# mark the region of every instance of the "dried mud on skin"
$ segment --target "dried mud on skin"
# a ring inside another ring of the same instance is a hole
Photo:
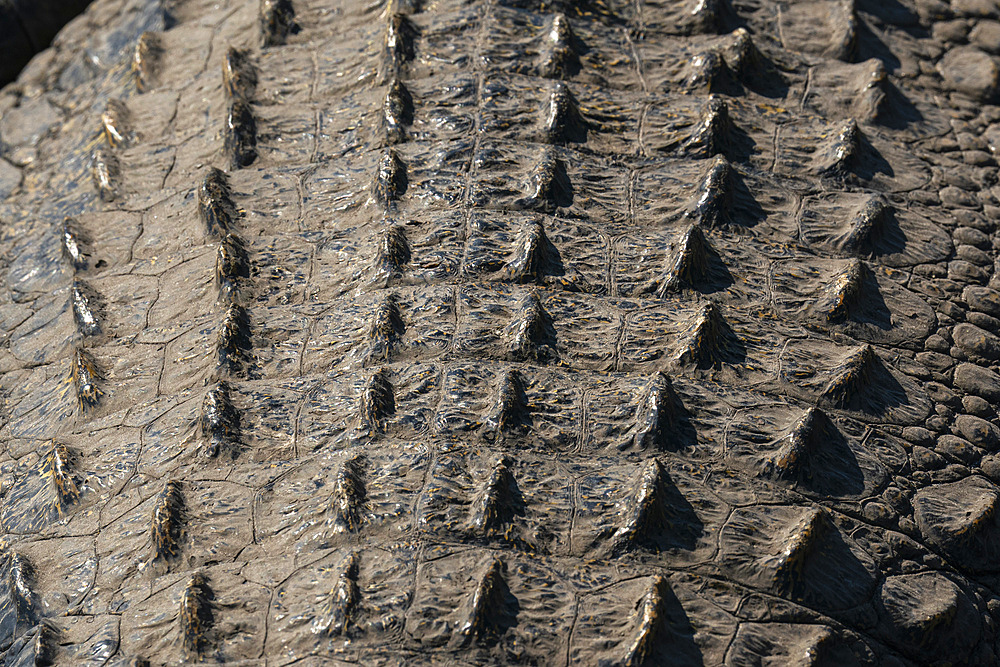
[[[997,135],[996,19],[968,3],[540,2],[509,0],[368,3],[309,0],[217,3],[98,0],[0,95],[0,330],[0,438],[0,647],[4,664],[522,664],[527,665],[994,664],[1000,607],[1000,425],[1000,285],[993,272],[1000,203],[992,147]]]

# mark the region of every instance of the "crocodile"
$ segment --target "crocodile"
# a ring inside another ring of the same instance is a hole
[[[0,438],[0,647],[5,665],[341,664],[836,665],[997,664],[1000,574],[1000,276],[996,275],[997,161],[1000,25],[986,4],[930,0],[778,2],[742,0],[395,0],[361,3],[340,0],[97,0],[0,94],[0,330]]]

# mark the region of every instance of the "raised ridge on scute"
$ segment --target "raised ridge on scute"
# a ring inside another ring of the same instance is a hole
[[[662,534],[670,531],[666,490],[670,482],[666,472],[659,460],[654,458],[646,463],[635,480],[634,487],[622,505],[622,509],[619,513],[622,519],[621,524],[609,539],[608,547],[610,553],[617,554],[641,548],[650,543]]]
[[[724,156],[717,155],[699,184],[695,193],[687,205],[685,215],[696,224],[710,229],[727,225],[731,222],[730,213],[735,197],[734,169]]]
[[[823,447],[826,431],[837,428],[820,408],[810,407],[794,425],[792,429],[783,439],[783,443],[776,452],[764,460],[760,471],[762,476],[789,481],[795,481],[801,478],[808,468],[810,456],[819,448]]]
[[[456,635],[462,644],[470,644],[480,642],[487,642],[495,638],[500,632],[506,605],[506,598],[511,594],[504,575],[506,568],[502,561],[497,558],[492,560],[477,580],[476,587],[467,600],[463,620],[456,630]]]
[[[247,311],[242,305],[234,304],[228,307],[221,323],[216,343],[217,368],[221,374],[236,377],[246,375],[253,360],[252,354],[253,344],[251,333],[250,317]]]
[[[623,445],[631,445],[640,450],[658,450],[674,448],[688,443],[679,442],[681,431],[680,421],[685,411],[682,401],[676,392],[670,379],[660,370],[652,375],[636,408],[635,416],[636,430],[632,441]]]
[[[44,472],[51,480],[57,501],[57,511],[61,517],[71,506],[79,502],[81,494],[74,473],[74,466],[76,459],[76,454],[65,445],[60,443],[53,443],[45,457]]]
[[[80,412],[86,412],[97,406],[104,393],[98,386],[98,381],[102,379],[102,375],[89,353],[81,347],[77,347],[73,354],[71,370],[71,376],[75,389]]]
[[[372,183],[371,194],[372,200],[383,207],[388,208],[406,192],[408,185],[408,178],[406,165],[394,150],[390,149],[384,152],[379,160]]]
[[[887,115],[888,98],[891,90],[891,85],[885,65],[880,59],[873,59],[868,61],[868,68],[862,73],[858,87],[851,106],[851,111],[854,117],[866,122],[881,122]]]
[[[210,457],[215,457],[224,451],[235,456],[241,448],[241,418],[240,413],[232,403],[229,384],[224,381],[219,381],[205,394],[201,409],[200,424],[203,436],[207,441],[205,449],[205,454]]]
[[[246,167],[252,164],[257,158],[257,124],[253,109],[247,101],[240,99],[235,99],[229,104],[223,131],[224,145],[224,153],[232,168],[237,169]]]
[[[131,66],[136,89],[139,93],[143,93],[152,88],[155,82],[161,58],[163,54],[163,48],[161,38],[155,33],[147,31],[141,34],[136,43],[132,55]]]
[[[579,110],[578,102],[568,87],[564,82],[556,80],[552,83],[544,113],[542,127],[544,140],[553,143],[580,142],[586,140],[587,124]]]
[[[407,127],[413,122],[414,106],[413,99],[409,91],[403,82],[397,78],[393,78],[388,87],[382,108],[382,122],[387,141],[392,144],[407,141]]]
[[[564,164],[551,148],[546,148],[535,166],[530,172],[528,177],[526,196],[515,201],[515,208],[540,211],[546,213],[554,213],[558,207],[568,207],[573,201],[572,187]]]
[[[236,100],[251,101],[255,95],[258,82],[258,75],[256,67],[252,61],[248,50],[229,47],[223,59],[222,70],[223,86],[229,100]]]
[[[876,194],[867,197],[862,205],[854,214],[847,231],[840,240],[838,244],[839,249],[846,253],[860,255],[869,255],[876,251],[878,242],[886,232],[886,228],[895,215],[894,207],[884,196]]]
[[[181,542],[184,532],[184,521],[185,503],[182,484],[174,480],[168,480],[164,485],[163,489],[155,499],[150,519],[150,536],[152,548],[151,561],[167,562],[176,559],[181,553]]]
[[[415,43],[418,33],[416,28],[406,15],[398,12],[393,12],[389,14],[386,27],[383,77],[385,81],[397,76],[401,68],[415,57]]]
[[[183,590],[180,602],[178,617],[183,645],[189,651],[197,655],[201,654],[209,642],[208,633],[212,630],[214,623],[214,611],[213,606],[214,594],[206,577],[201,573],[196,572],[188,580]]]
[[[803,584],[805,562],[818,547],[818,543],[827,530],[831,529],[830,521],[824,510],[813,507],[800,522],[791,530],[789,539],[783,550],[774,557],[774,585],[783,595],[794,595]]]
[[[520,299],[506,328],[503,335],[507,358],[516,361],[536,360],[541,361],[553,357],[556,353],[550,344],[554,338],[554,331],[551,317],[542,304],[537,292],[530,290]]]
[[[266,47],[283,45],[286,41],[289,34],[293,34],[298,31],[299,27],[295,19],[296,13],[291,0],[260,0],[259,16],[261,39],[262,46]]]
[[[486,437],[498,441],[504,440],[507,434],[522,430],[526,424],[530,424],[530,413],[523,380],[517,370],[508,368],[502,371],[495,388],[495,397],[490,409],[483,423],[483,432]]]
[[[717,367],[727,360],[731,353],[735,336],[718,307],[713,302],[709,302],[701,308],[680,345],[680,351],[674,356],[677,363],[683,366],[694,366],[698,368]]]
[[[6,578],[9,591],[11,606],[9,611],[13,612],[15,619],[15,631],[22,631],[38,623],[40,604],[35,588],[36,584],[35,570],[30,560],[23,554],[13,551],[9,551],[5,560]],[[0,617],[8,610],[0,606]]]
[[[74,280],[71,286],[70,295],[70,301],[77,328],[82,336],[95,336],[101,333],[101,326],[97,315],[98,309],[96,304],[100,301],[92,288],[81,280]]]
[[[492,467],[474,501],[470,513],[472,529],[478,534],[487,536],[505,533],[513,518],[521,512],[523,501],[512,468],[514,463],[510,457],[502,455]]]
[[[62,255],[75,271],[83,271],[89,267],[89,249],[91,242],[89,235],[79,223],[73,217],[66,217],[62,223],[60,236]]]
[[[877,294],[879,289],[878,284],[871,270],[864,261],[855,258],[850,260],[846,268],[836,276],[834,280],[824,288],[824,296],[819,299],[814,310],[828,322],[837,323],[849,320],[852,314],[873,291]]]
[[[111,202],[119,197],[121,185],[121,166],[117,156],[105,147],[99,146],[93,150],[90,165],[90,173],[96,189],[102,201]]]
[[[390,379],[388,370],[381,367],[368,376],[359,401],[357,422],[358,435],[370,437],[382,432],[384,427],[383,422],[395,412],[395,401],[394,388]]]
[[[241,213],[232,198],[233,194],[229,184],[228,176],[221,170],[213,167],[209,169],[198,190],[198,204],[199,214],[209,235],[221,238],[233,228],[235,221]]]
[[[245,245],[238,235],[230,232],[221,239],[217,250],[215,276],[221,302],[227,305],[235,304],[241,302],[241,292],[242,282],[250,278],[250,261]]]
[[[853,171],[861,158],[864,136],[856,121],[852,118],[845,121],[835,133],[818,148],[817,171],[822,174],[832,176],[843,176]]]
[[[331,508],[333,515],[333,523],[335,532],[358,532],[366,520],[369,512],[367,506],[366,466],[367,462],[363,455],[355,455],[346,460],[337,474],[331,501]]]
[[[581,68],[579,57],[575,47],[576,39],[571,26],[565,14],[555,13],[552,17],[548,28],[542,38],[542,45],[539,49],[539,59],[538,72],[543,77],[559,79],[570,76]]]
[[[359,574],[359,566],[360,556],[357,551],[351,551],[338,568],[337,581],[334,588],[330,590],[321,606],[320,611],[314,619],[312,627],[314,632],[330,636],[340,636],[345,634],[353,612],[361,597],[361,593],[357,581]]]
[[[544,276],[548,275],[551,268],[554,249],[546,234],[541,220],[535,220],[528,223],[517,237],[510,257],[500,272],[499,277],[517,283],[542,282]]]
[[[628,641],[620,663],[623,667],[641,667],[648,664],[652,656],[654,647],[661,634],[669,631],[665,606],[666,595],[665,590],[669,588],[669,582],[661,575],[654,575],[642,599],[641,604],[637,604],[635,616],[638,622],[634,637]]]
[[[409,242],[402,227],[389,223],[380,233],[376,247],[374,262],[375,277],[379,282],[384,275],[386,284],[390,283],[394,279],[400,276],[411,259],[411,250]]]
[[[386,363],[390,360],[394,348],[405,331],[405,324],[399,306],[399,299],[395,294],[389,293],[379,300],[370,319],[370,324],[367,337],[368,349],[365,359],[366,364]]]
[[[730,134],[732,130],[732,123],[729,113],[729,107],[724,99],[715,95],[710,95],[703,109],[699,120],[688,137],[680,146],[680,153],[694,157],[707,158],[720,154],[725,155],[730,143]]]
[[[684,232],[681,237],[678,249],[673,256],[656,289],[656,294],[662,298],[668,294],[685,288],[696,289],[701,281],[705,279],[709,272],[710,257],[709,252],[710,245],[704,234],[697,225],[690,225]]]
[[[849,355],[843,363],[836,367],[834,376],[822,392],[822,399],[838,409],[847,409],[857,396],[868,391],[871,387],[880,362],[874,348],[870,345],[866,345]]]
[[[109,147],[114,148],[125,148],[131,145],[135,139],[135,134],[131,121],[131,115],[128,108],[122,100],[112,98],[107,101],[105,108],[101,115],[102,133]]]
[[[854,0],[837,0],[831,4],[830,17],[832,28],[828,47],[823,52],[824,56],[850,63],[854,58],[857,47],[858,19]]]

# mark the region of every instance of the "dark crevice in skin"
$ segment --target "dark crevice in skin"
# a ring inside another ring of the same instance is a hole
[[[47,48],[60,28],[86,8],[90,0],[3,0],[0,4],[0,53],[4,54],[3,62],[0,62],[0,87],[15,80],[21,70],[37,52]]]

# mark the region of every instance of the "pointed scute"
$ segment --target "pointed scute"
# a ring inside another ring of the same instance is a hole
[[[857,396],[867,393],[871,390],[874,378],[878,370],[879,358],[872,345],[866,345],[850,355],[835,371],[834,376],[823,391],[822,399],[838,409],[846,409],[854,402]]]
[[[710,259],[709,252],[709,243],[701,229],[696,225],[690,225],[683,234],[659,286],[656,290],[657,295],[663,298],[669,294],[686,288],[695,289],[708,276]]]
[[[544,277],[549,274],[552,263],[553,247],[546,234],[541,221],[535,221],[528,224],[518,237],[513,250],[509,259],[501,271],[501,278],[518,283],[541,283]]]
[[[295,20],[295,10],[291,0],[260,0],[260,22],[262,47],[283,45],[286,41],[288,36],[298,31],[299,27]]]
[[[817,170],[820,174],[832,176],[844,176],[853,171],[861,158],[862,144],[864,136],[856,121],[848,118],[838,129],[818,150]]]
[[[636,409],[636,430],[633,440],[634,446],[640,450],[656,450],[671,449],[682,443],[678,443],[679,425],[684,407],[670,380],[664,373],[657,371],[651,378]]]
[[[728,105],[723,98],[711,95],[703,110],[698,123],[681,147],[681,153],[689,156],[706,158],[725,153],[729,145],[732,126]]]
[[[185,502],[182,485],[179,481],[170,480],[165,483],[164,488],[155,501],[150,522],[150,534],[152,545],[152,561],[170,561],[175,559],[180,555],[182,546],[181,542],[184,530],[184,520]]]
[[[120,194],[122,177],[121,172],[121,167],[118,157],[106,147],[100,146],[94,150],[91,158],[90,167],[91,176],[96,189],[102,201],[111,202],[119,198]]]
[[[849,229],[840,242],[839,249],[846,253],[858,255],[870,255],[875,251],[879,242],[883,237],[890,222],[894,218],[895,212],[893,205],[882,195],[875,194],[866,198],[853,217]]]
[[[490,639],[500,634],[506,599],[510,592],[505,577],[506,567],[500,559],[493,559],[479,577],[474,590],[467,601],[465,617],[456,631],[466,645]]]
[[[822,55],[845,62],[853,62],[857,47],[858,20],[854,0],[838,0],[827,4],[831,6],[829,19],[830,23],[830,42]]]
[[[715,157],[700,183],[694,196],[688,205],[685,215],[696,224],[709,229],[727,225],[731,220],[730,212],[734,201],[735,175],[732,166],[724,156],[720,155]]]
[[[368,333],[368,352],[365,360],[365,364],[383,363],[389,361],[393,351],[405,331],[405,326],[399,306],[399,301],[395,294],[387,294],[377,305],[373,313]]]
[[[223,133],[224,139],[224,152],[233,169],[238,169],[251,165],[257,159],[257,124],[253,109],[249,103],[242,99],[236,99],[229,106]]]
[[[203,435],[206,440],[205,454],[210,457],[215,457],[225,452],[231,455],[236,455],[241,447],[241,414],[232,403],[230,386],[225,382],[219,382],[208,391],[203,399],[200,423]]]
[[[764,460],[761,470],[762,476],[793,482],[801,479],[808,469],[810,457],[823,445],[824,433],[835,427],[826,415],[819,409],[814,407],[808,409],[804,415],[796,422],[791,431],[782,440],[782,444],[776,452]]]
[[[408,89],[402,81],[394,78],[390,84],[383,103],[383,119],[386,141],[391,144],[400,143],[407,140],[407,134],[406,127],[412,122],[414,112],[413,99]]]
[[[233,199],[233,195],[226,173],[216,168],[210,168],[198,189],[198,203],[199,213],[208,234],[215,237],[221,238],[235,229],[235,223],[240,213]]]
[[[670,480],[658,459],[651,459],[645,464],[634,483],[633,489],[622,505],[622,509],[619,513],[622,519],[620,526],[611,537],[609,545],[610,553],[617,554],[641,548],[657,539],[663,531],[668,530],[667,505],[666,491]]]
[[[534,360],[542,361],[555,355],[550,343],[553,336],[553,326],[551,317],[543,306],[536,291],[529,291],[518,303],[511,319],[505,330],[506,356],[509,360],[519,361]]]
[[[727,360],[734,335],[719,309],[714,303],[710,302],[703,306],[693,321],[676,357],[677,362],[683,366],[693,366],[699,368],[717,367]]]
[[[871,290],[877,291],[878,287],[870,268],[861,259],[853,259],[848,262],[847,266],[833,281],[826,289],[826,294],[819,304],[819,312],[827,322],[834,323],[843,322],[851,318],[852,313],[858,309]]]
[[[786,595],[791,594],[802,586],[806,560],[817,550],[820,541],[826,532],[832,528],[829,518],[822,509],[814,508],[807,511],[804,517],[788,532],[786,544],[780,553],[775,556],[774,584],[777,590]]]
[[[253,361],[252,351],[253,347],[250,318],[246,309],[237,303],[228,308],[219,329],[216,347],[218,369],[222,374],[235,377],[246,375]]]
[[[347,459],[337,475],[332,501],[333,523],[335,532],[358,532],[366,520],[368,514],[367,503],[366,468],[366,459],[360,454]]]
[[[81,493],[76,480],[75,467],[77,455],[64,444],[53,442],[45,461],[45,472],[50,477],[57,500],[57,509],[60,515],[79,502]]]
[[[160,37],[156,34],[151,32],[145,32],[140,35],[133,50],[131,67],[136,88],[139,93],[143,93],[153,87],[159,67],[160,60],[163,53],[163,49]]]
[[[333,637],[344,635],[356,606],[361,598],[361,592],[357,582],[359,574],[359,565],[360,557],[358,551],[351,551],[338,569],[337,581],[334,587],[329,593],[318,614],[314,619],[312,628],[314,632]]]
[[[636,604],[636,631],[634,637],[628,641],[620,664],[624,667],[642,667],[651,663],[654,647],[662,633],[669,632],[665,606],[669,587],[667,580],[661,575],[654,575],[640,604]]]
[[[251,101],[255,95],[258,82],[258,75],[256,67],[250,58],[249,51],[230,47],[227,51],[223,60],[222,71],[224,88],[229,99],[236,100]]]
[[[214,594],[206,577],[200,573],[195,573],[188,580],[182,592],[178,617],[183,645],[189,651],[195,654],[200,654],[209,647],[209,634],[214,624],[214,617],[213,604]]]
[[[60,230],[62,253],[64,258],[72,267],[76,271],[84,271],[89,267],[89,261],[88,248],[91,242],[88,235],[74,218],[65,217]]]
[[[361,435],[371,437],[384,431],[384,423],[395,411],[395,397],[394,390],[387,369],[379,368],[369,376],[362,391],[358,414],[358,430]]]
[[[495,389],[495,396],[489,412],[484,421],[484,435],[489,439],[496,441],[503,441],[507,434],[517,432],[530,422],[530,415],[524,382],[519,372],[513,369],[508,368],[501,373]]]
[[[402,197],[408,186],[408,178],[406,165],[395,151],[390,149],[383,154],[378,163],[375,176],[372,183],[372,200],[386,209]]]
[[[402,274],[411,259],[411,249],[407,238],[402,228],[396,225],[389,225],[384,229],[379,237],[375,255],[374,268],[378,276],[385,275],[389,280]]]
[[[505,455],[500,457],[490,471],[473,505],[471,522],[475,531],[484,535],[503,534],[515,515],[519,512],[519,501],[517,485],[513,471],[513,461]]]
[[[577,101],[566,84],[561,81],[555,81],[552,86],[549,94],[547,107],[544,109],[543,134],[546,141],[553,143],[577,142],[585,140],[587,125],[580,113]]]
[[[573,33],[570,23],[565,14],[559,13],[553,15],[552,19],[542,38],[543,43],[539,50],[540,58],[538,69],[540,75],[547,78],[560,79],[570,76],[580,68],[579,56],[576,50],[576,39]]]
[[[532,168],[528,178],[526,196],[515,202],[515,208],[531,210],[547,213],[554,213],[560,207],[568,207],[573,201],[572,186],[564,164],[551,149],[546,149],[543,153],[536,166]]]
[[[126,148],[134,142],[135,134],[132,125],[130,112],[123,101],[116,99],[109,99],[101,116],[102,132],[108,146],[114,149]]]
[[[104,394],[98,385],[101,375],[93,359],[87,351],[78,347],[74,353],[71,370],[71,376],[76,392],[79,407],[82,412],[88,412],[97,406]]]

